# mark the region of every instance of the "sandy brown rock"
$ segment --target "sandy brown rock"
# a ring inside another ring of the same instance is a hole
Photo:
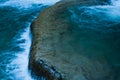
[[[75,34],[72,29],[74,28],[69,24],[69,12],[66,16],[66,13],[68,9],[68,7],[79,5],[80,6],[86,6],[97,5],[100,3],[95,0],[91,1],[92,0],[66,0],[58,3],[53,6],[50,7],[41,12],[41,13],[36,20],[32,23],[31,27],[33,34],[33,41],[30,56],[29,68],[35,73],[38,75],[42,75],[46,77],[47,80],[105,80],[113,80],[112,72],[110,67],[109,66],[106,61],[100,62],[99,60],[95,60],[95,61],[86,57],[80,54],[84,52],[79,52],[79,53],[72,47],[76,45],[72,45],[71,42],[74,40]]]

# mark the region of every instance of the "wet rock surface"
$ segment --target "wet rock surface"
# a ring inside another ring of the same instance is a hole
[[[112,67],[109,65],[104,57],[100,57],[100,59],[94,58],[96,59],[91,59],[88,57],[81,54],[85,51],[77,52],[74,46],[78,46],[76,44],[80,42],[75,38],[75,37],[82,34],[79,34],[79,30],[75,31],[73,30],[76,29],[71,23],[69,8],[70,7],[78,5],[81,6],[88,6],[102,4],[98,1],[94,0],[93,1],[89,0],[65,0],[60,2],[59,2],[52,6],[42,11],[36,20],[31,24],[31,28],[33,36],[33,40],[30,55],[29,68],[36,74],[39,76],[43,76],[46,77],[47,80],[114,80],[114,77]],[[73,40],[76,43],[72,43]]]

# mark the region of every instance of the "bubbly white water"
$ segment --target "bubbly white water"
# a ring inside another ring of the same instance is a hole
[[[1,5],[4,6],[9,6],[23,8],[30,8],[31,7],[35,4],[36,6],[36,4],[40,5],[38,4],[46,5],[50,5],[54,4],[59,1],[61,0],[10,0]]]
[[[28,26],[21,34],[20,38],[16,40],[18,41],[25,40],[25,42],[20,44],[19,43],[20,48],[21,48],[25,49],[23,51],[18,53],[17,55],[16,53],[17,58],[13,60],[9,65],[8,63],[8,66],[12,66],[17,65],[18,67],[9,73],[15,73],[15,79],[18,80],[22,78],[24,78],[21,80],[33,80],[30,76],[28,72],[28,59],[29,61],[28,57],[30,49],[31,41],[30,33],[30,29]],[[10,0],[8,1],[3,4],[0,5],[5,6],[10,6],[20,8],[24,8],[28,9],[32,7],[34,5],[40,5],[38,4],[46,5],[50,5],[54,4],[59,1],[61,0]],[[94,11],[96,11],[105,13],[108,17],[117,21],[119,21],[120,19],[120,0],[113,0],[111,5],[101,6],[93,6],[89,8],[96,10]],[[30,22],[29,24],[26,25],[30,26]]]
[[[10,74],[14,74],[14,77],[13,78],[17,80],[18,79],[22,80],[20,79],[25,80],[33,80],[29,74],[28,69],[28,57],[30,49],[31,41],[30,31],[30,27],[26,27],[28,28],[25,28],[23,32],[22,31],[20,36],[19,37],[21,38],[16,39],[16,43],[20,41],[24,40],[24,42],[18,44],[21,49],[23,49],[23,51],[21,51],[16,54],[16,58],[14,59],[13,60],[9,65],[8,63],[8,67],[11,66],[9,67],[14,66],[12,67],[16,69],[13,69],[11,72],[10,70]],[[29,24],[26,25],[30,26],[30,22]],[[15,66],[16,64],[16,67]]]
[[[107,15],[105,16],[107,16],[112,20],[119,22],[120,20],[120,0],[112,0],[111,3],[112,1],[111,5],[97,6],[92,6],[91,8],[101,13],[101,12],[105,14]]]
[[[112,3],[113,7],[112,5],[111,14],[112,15],[116,18],[119,18],[120,20],[120,0],[114,0]]]
[[[23,50],[19,51],[16,52],[14,51],[12,52],[8,52],[8,54],[12,54],[15,56],[14,60],[13,58],[9,64],[7,64],[6,69],[7,67],[6,71],[10,77],[8,77],[8,79],[15,80],[34,80],[30,75],[28,69],[28,65],[29,59],[28,59],[31,43],[30,28],[30,26],[31,22],[26,22],[28,23],[24,26],[27,27],[22,31],[18,32],[18,34],[14,37],[14,41],[13,41],[17,47],[18,47]],[[32,9],[35,5],[35,10],[37,7],[37,10],[40,4],[40,6],[47,5],[52,5],[61,0],[6,0],[5,2],[1,3],[0,2],[0,7],[2,7],[7,6],[16,8],[20,10],[20,11],[24,11],[25,8],[25,11],[30,11],[30,9]],[[41,80],[44,80],[44,78],[41,78]],[[34,18],[36,17],[35,15]],[[41,9],[40,7],[39,9]],[[30,15],[29,13],[28,15]]]
[[[7,70],[5,71],[9,72],[7,73],[12,75],[11,78],[13,80],[34,80],[30,75],[28,69],[28,65],[29,59],[28,59],[31,43],[30,29],[29,25],[30,27],[31,22],[26,22],[28,23],[24,26],[28,26],[22,31],[18,32],[18,36],[17,34],[14,38],[15,42],[14,40],[16,46],[19,46],[20,50],[21,49],[23,50],[18,52],[13,52],[14,55],[15,53],[16,58],[11,61],[10,64],[7,64]],[[25,9],[26,11],[30,9],[31,9],[35,4],[37,8],[40,5],[52,5],[59,1],[60,0],[48,0],[50,1],[46,0],[10,0],[5,2],[1,4],[0,5],[1,6],[9,6],[17,8],[22,11],[23,10]],[[41,80],[44,80],[44,78],[41,78]],[[10,52],[11,54],[13,53],[11,52]],[[34,18],[36,17],[35,15]]]
[[[21,77],[19,78],[23,77],[23,80],[31,80],[33,79],[29,76],[28,69],[28,58],[30,47],[31,42],[30,33],[30,29],[28,26],[22,34],[21,33],[21,38],[17,41],[23,40],[24,38],[25,42],[26,43],[21,43],[20,46],[22,48],[24,48],[24,51],[19,54],[18,52],[17,57],[17,58],[13,60],[11,64],[15,64],[19,66],[19,68],[14,70],[16,72],[16,76],[17,78]],[[120,17],[120,0],[114,0],[111,5],[99,6],[95,6],[89,7],[92,9],[99,12],[105,13],[108,17],[117,21],[119,21]],[[11,0],[7,2],[2,5],[7,5],[15,7],[29,8],[32,7],[33,4],[40,4],[47,5],[51,5],[57,2],[58,1],[60,0],[48,0],[50,1],[46,0],[18,0],[20,1],[16,0],[12,0],[11,2]],[[30,26],[30,24],[27,25]]]
[[[75,8],[77,8],[77,12],[74,8],[69,9],[70,13],[72,14],[71,17],[73,21],[79,25],[79,24],[84,22],[87,23],[92,23],[92,22],[95,23],[97,22],[95,20],[96,16],[99,20],[97,21],[103,21],[101,20],[105,21],[109,21],[108,20],[112,22],[119,23],[120,23],[120,0],[113,0],[111,1],[112,3],[108,5],[103,5],[91,6],[87,7],[89,6],[81,6],[83,7],[79,6]],[[83,14],[89,15],[87,16],[92,17],[91,20],[91,22],[90,21],[86,20],[83,19],[85,18],[81,18],[85,15]],[[95,28],[99,26],[94,27],[86,26],[79,26],[82,27],[89,27],[95,29],[97,29]],[[80,11],[84,9],[85,9],[84,11]],[[109,25],[108,23],[107,25]]]
[[[8,63],[6,67],[7,67],[6,71],[11,75],[10,79],[13,80],[34,80],[30,75],[28,69],[28,65],[29,59],[28,59],[31,43],[30,29],[29,25],[30,27],[31,22],[26,22],[28,23],[24,26],[28,26],[22,31],[18,32],[18,36],[17,34],[14,38],[14,42],[17,47],[18,45],[21,50],[22,48],[22,51],[16,52],[12,51],[14,52],[7,52],[10,54],[14,54],[16,55],[13,55],[17,57],[13,59],[12,60],[9,64]],[[35,6],[37,8],[40,4],[41,6],[46,5],[52,5],[61,0],[8,0],[8,1],[6,0],[4,3],[0,3],[0,7],[7,6],[8,6],[12,7],[17,8],[22,11],[23,10],[25,9],[25,11],[29,10],[33,7]],[[44,78],[41,78],[41,80],[44,80]],[[34,18],[36,17],[35,15]]]

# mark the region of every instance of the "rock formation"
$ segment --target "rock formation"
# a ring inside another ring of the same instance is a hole
[[[64,0],[59,2],[54,5],[49,7],[42,11],[36,20],[31,24],[31,28],[33,36],[33,38],[31,50],[30,55],[29,68],[37,75],[46,77],[47,80],[114,80],[113,77],[111,68],[103,58],[103,61],[100,61],[96,59],[95,60],[91,59],[84,55],[81,54],[84,52],[78,52],[74,47],[79,41],[75,39],[76,35],[81,35],[75,31],[74,32],[75,27],[71,25],[70,18],[69,7],[80,6],[89,6],[101,4],[101,2],[94,0]],[[75,44],[73,43],[72,42],[72,41],[76,42]]]

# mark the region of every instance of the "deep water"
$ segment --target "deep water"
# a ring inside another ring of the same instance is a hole
[[[35,19],[39,12],[45,8],[46,6],[44,5],[50,5],[60,0],[43,1],[41,0],[0,0],[0,80],[33,80],[29,74],[28,69],[28,56],[30,48],[31,42],[30,30],[30,26],[31,22]],[[77,40],[72,42],[71,41],[71,45],[77,45],[79,46],[73,47],[79,52],[85,51],[83,55],[87,55],[89,57],[94,59],[95,57],[98,58],[103,56],[103,58],[107,58],[108,62],[114,67],[115,67],[117,75],[118,77],[120,74],[120,5],[119,7],[120,0],[116,2],[114,1],[112,5],[104,6],[81,7],[78,6],[74,7],[70,7],[68,12],[70,16],[69,17],[73,27],[75,31],[77,30],[81,36],[77,36],[77,33],[72,35],[76,35],[75,39]],[[79,45],[75,43],[77,41],[79,41]]]
[[[46,7],[45,5],[48,5],[47,2],[44,6],[44,4],[39,1],[35,0],[0,0],[0,80],[32,80],[32,79],[29,74],[28,69],[28,57],[30,49],[31,42],[30,29],[30,25],[33,20],[34,20],[40,11]]]

